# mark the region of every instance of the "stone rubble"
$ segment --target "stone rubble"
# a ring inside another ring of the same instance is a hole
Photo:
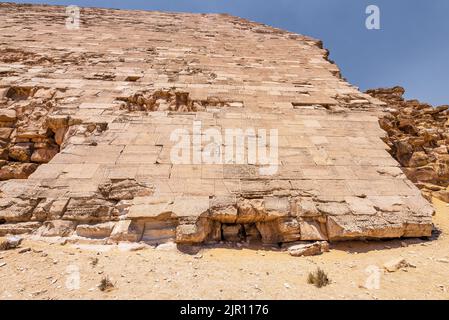
[[[389,272],[395,272],[399,270],[408,268],[409,267],[415,267],[412,265],[404,259],[402,258],[396,258],[385,263],[384,265],[384,269]]]
[[[1,238],[0,236],[0,251],[5,250],[15,249],[15,248],[19,247],[23,239],[21,237],[17,236],[8,236],[4,238]]]
[[[406,100],[402,97],[406,91],[401,87],[367,90],[368,94],[387,103],[388,110],[380,120],[380,125],[387,133],[385,141],[390,148],[390,152],[399,163],[406,176],[420,188],[425,198],[430,200],[433,196],[449,204],[449,104],[436,107],[414,100]]]
[[[378,118],[387,104],[360,91],[345,81],[320,41],[228,15],[170,13],[83,8],[80,30],[65,30],[65,7],[0,3],[1,20],[0,51],[5,53],[0,60],[0,180],[0,234],[30,234],[43,238],[65,237],[71,241],[90,240],[94,243],[143,242],[153,245],[176,242],[179,246],[226,242],[247,242],[278,246],[284,243],[413,237],[430,237],[432,230],[432,207],[402,172],[399,164],[390,156]],[[246,155],[243,165],[235,159],[222,164],[177,164],[171,162],[171,151],[176,142],[169,137],[177,129],[192,131],[193,124],[199,121],[205,131],[212,128],[224,133],[226,129],[278,129],[279,167],[273,175],[260,175],[261,164],[254,164]],[[51,22],[38,17],[52,17]]]
[[[292,256],[298,257],[303,256],[309,256],[318,255],[329,251],[329,246],[328,242],[324,241],[318,241],[318,242],[303,244],[291,245],[293,246],[288,247],[288,253]]]

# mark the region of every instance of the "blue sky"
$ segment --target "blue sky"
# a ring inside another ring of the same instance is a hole
[[[449,0],[278,0],[274,1],[266,0],[131,0],[124,1],[114,0],[90,1],[86,0],[56,1],[38,1],[29,0],[16,2],[57,4],[132,9],[216,13],[227,13],[324,40],[324,46],[330,50],[332,59],[339,65],[345,78],[350,82],[364,90],[370,88],[400,85],[407,89],[407,98],[414,98],[437,105],[449,104]],[[366,7],[371,4],[377,5],[381,11],[381,30],[365,29]]]

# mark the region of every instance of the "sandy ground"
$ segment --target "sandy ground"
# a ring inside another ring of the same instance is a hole
[[[121,251],[117,247],[93,246],[78,248],[70,244],[64,245],[30,241],[24,241],[19,249],[0,252],[0,299],[449,299],[449,205],[435,199],[437,211],[434,221],[441,234],[428,241],[417,239],[376,242],[349,242],[331,246],[331,251],[320,256],[295,258],[284,252],[243,248],[207,248],[195,254],[182,253],[173,248],[159,250],[152,248],[136,251]],[[318,267],[323,268],[331,280],[331,284],[321,289],[307,283],[307,275]],[[384,262],[403,257],[414,266],[392,273],[386,272],[383,268]],[[106,275],[112,282],[115,288],[106,292],[100,291],[97,286]],[[21,253],[26,247],[32,250]]]

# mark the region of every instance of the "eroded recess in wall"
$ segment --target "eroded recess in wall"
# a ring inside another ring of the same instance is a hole
[[[205,112],[218,109],[229,108],[244,108],[243,102],[239,101],[226,101],[216,97],[211,97],[205,100],[196,100],[191,98],[189,92],[175,90],[174,88],[169,90],[141,91],[127,97],[120,97],[116,99],[121,102],[120,109],[130,111],[147,111],[151,112],[158,111],[185,112]]]
[[[50,64],[55,62],[52,58],[44,56],[31,52],[19,49],[11,48],[0,49],[0,62],[7,63],[18,63],[28,65],[37,65]]]
[[[57,106],[57,95],[58,89],[41,87],[9,86],[0,89],[0,180],[19,179],[25,179],[35,171],[40,164],[47,163],[60,151],[68,137],[78,133],[77,126],[81,125],[80,121],[73,119],[66,115],[60,115],[55,111]],[[105,126],[86,125],[86,131],[105,130]]]

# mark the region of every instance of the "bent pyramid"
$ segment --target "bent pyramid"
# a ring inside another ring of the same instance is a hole
[[[328,54],[317,40],[227,15],[170,13],[95,9],[81,9],[79,29],[70,27],[65,7],[0,4],[0,151],[0,235],[29,233],[43,237],[62,236],[77,240],[86,238],[110,241],[141,241],[159,243],[174,240],[180,244],[195,244],[222,241],[259,241],[275,244],[304,240],[325,240],[372,239],[431,236],[433,209],[417,189],[403,174],[398,164],[389,154],[377,119],[385,104],[361,92],[341,78],[338,67],[326,58]],[[260,150],[265,150],[273,162],[261,161]],[[190,154],[178,147],[185,137]],[[257,141],[256,158],[252,152],[251,141]],[[277,150],[277,157],[271,157],[270,151]],[[182,160],[172,160],[184,152]],[[228,139],[229,129],[235,135]]]

